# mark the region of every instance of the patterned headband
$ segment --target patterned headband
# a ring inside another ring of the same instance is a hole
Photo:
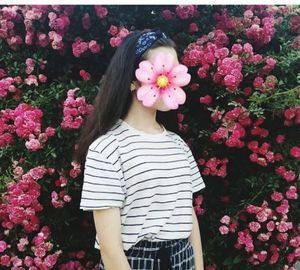
[[[160,28],[155,28],[145,33],[140,36],[137,42],[136,47],[136,58],[135,63],[137,64],[140,59],[141,55],[148,49],[152,46],[154,42],[160,38],[167,38],[166,34],[159,29]]]

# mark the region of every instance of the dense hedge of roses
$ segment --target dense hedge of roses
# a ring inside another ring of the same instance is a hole
[[[183,137],[191,147],[207,187],[194,197],[194,208],[199,216],[206,270],[223,269],[293,269],[300,256],[300,205],[299,201],[300,117],[300,10],[298,6],[268,6],[264,5],[246,6],[98,6],[23,5],[19,6],[0,6],[0,105],[0,160],[1,164],[0,185],[2,195],[0,202],[0,269],[98,269],[99,253],[93,248],[95,231],[91,214],[78,210],[83,170],[71,159],[75,140],[79,135],[84,119],[93,109],[91,104],[98,90],[99,82],[114,51],[131,30],[158,27],[170,35],[178,45],[178,54],[182,63],[188,66],[193,79],[186,89],[187,101],[178,111],[178,124]]]

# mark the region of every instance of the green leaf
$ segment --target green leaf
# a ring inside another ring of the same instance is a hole
[[[234,264],[238,264],[239,263],[243,260],[242,256],[239,255],[235,257],[233,261]]]
[[[233,261],[231,257],[229,257],[225,259],[223,263],[223,265],[228,266],[233,264]]]

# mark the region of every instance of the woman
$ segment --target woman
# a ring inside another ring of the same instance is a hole
[[[75,159],[84,163],[84,177],[80,209],[87,211],[92,211],[96,230],[95,248],[100,249],[100,269],[111,270],[165,270],[203,270],[202,248],[199,227],[192,203],[192,194],[204,188],[204,183],[190,148],[179,135],[168,127],[168,122],[157,121],[158,115],[163,118],[163,113],[170,110],[159,97],[152,107],[146,107],[137,97],[137,89],[143,85],[135,76],[139,63],[144,60],[152,61],[160,53],[171,53],[174,61],[178,63],[175,43],[157,28],[150,31],[134,31],[129,34],[115,52],[107,69],[100,89],[94,101],[94,110],[87,120],[78,144]]]

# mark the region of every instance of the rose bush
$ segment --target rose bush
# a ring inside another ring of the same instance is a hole
[[[0,269],[98,269],[99,253],[93,248],[95,231],[91,214],[78,210],[83,171],[71,158],[84,119],[93,109],[91,104],[98,90],[100,80],[114,51],[131,30],[159,27],[175,40],[178,46],[178,54],[182,63],[188,66],[192,79],[186,89],[187,101],[178,109],[178,124],[183,137],[191,147],[207,187],[194,197],[194,207],[199,217],[206,269],[295,269],[295,263],[300,260],[300,204],[299,200],[300,116],[300,10],[298,6],[251,5],[247,6],[149,6],[33,5],[7,6],[1,5],[0,10],[1,27],[0,32],[0,160],[1,164],[0,185],[1,190],[0,211]]]

